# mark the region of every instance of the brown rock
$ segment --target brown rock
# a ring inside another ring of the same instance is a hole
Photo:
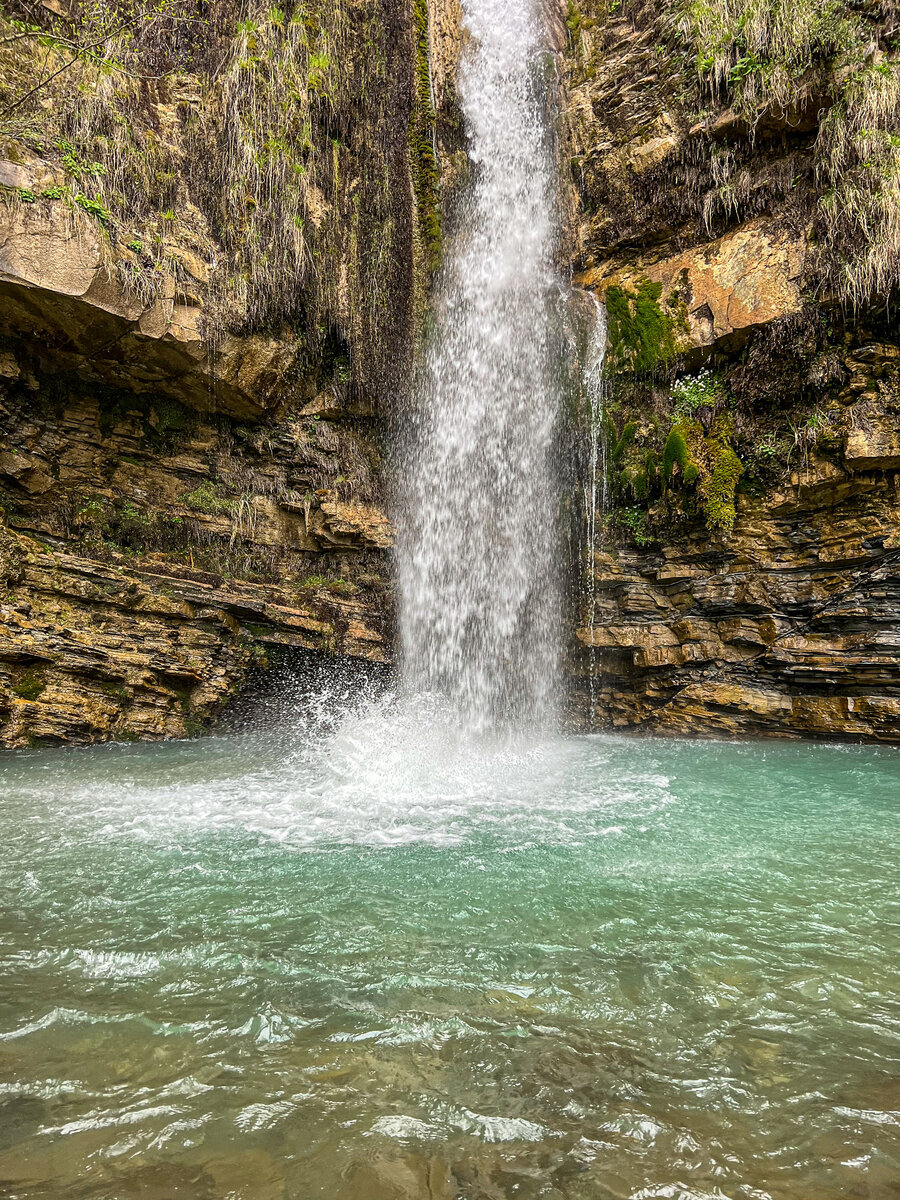
[[[603,295],[613,284],[633,289],[644,278],[661,283],[665,297],[676,291],[685,299],[689,332],[683,341],[684,348],[705,346],[801,310],[800,278],[806,248],[770,223],[754,220],[710,243],[667,257],[646,255],[621,262],[612,259],[574,278],[575,283]]]
[[[93,218],[59,203],[24,204],[0,210],[0,330],[8,336],[38,336],[37,348],[46,354],[53,347],[54,362],[66,369],[78,369],[86,376],[137,392],[158,391],[206,411],[212,399],[218,409],[244,418],[258,416],[294,367],[299,354],[295,335],[227,337],[213,350],[203,336],[202,309],[196,304],[176,303],[176,280],[165,272],[157,297],[147,306],[122,288]],[[169,255],[202,281],[206,267],[192,250],[171,248]]]
[[[900,468],[900,409],[891,403],[873,399],[863,404],[860,411],[850,410],[854,415],[855,423],[848,434],[844,452],[846,463],[856,471],[895,469]]]

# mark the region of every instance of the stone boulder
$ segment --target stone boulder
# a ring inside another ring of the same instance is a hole
[[[854,471],[883,470],[900,470],[900,406],[880,398],[863,402],[852,410],[854,423],[848,433],[844,454],[847,465]]]

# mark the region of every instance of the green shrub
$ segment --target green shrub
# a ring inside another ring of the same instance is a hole
[[[632,507],[623,510],[620,515],[620,522],[627,531],[635,545],[639,547],[644,547],[651,544],[653,539],[648,527],[648,515],[646,511],[637,507]]]
[[[805,77],[816,67],[828,64],[841,56],[861,49],[865,37],[860,19],[840,0],[723,0],[712,4],[705,0],[691,0],[681,11],[680,26],[696,50],[696,66],[703,85],[714,95],[725,89],[734,108],[753,116],[762,108],[778,106],[785,108],[803,98],[812,84]]]
[[[231,515],[233,510],[233,499],[223,494],[219,486],[207,478],[196,488],[182,497],[185,504],[193,510],[213,515]]]
[[[672,397],[675,403],[675,416],[692,416],[703,406],[714,408],[726,398],[725,389],[719,377],[708,370],[701,370],[697,375],[683,377],[675,382],[671,390]]]
[[[847,0],[695,0],[664,0],[670,22],[695,50],[700,89],[715,106],[725,103],[745,117],[752,130],[770,109],[782,114],[813,105],[823,112],[815,148],[815,174],[822,191],[817,214],[815,273],[823,286],[855,309],[887,296],[900,284],[900,134],[896,115],[900,106],[900,48],[891,4],[852,3]],[[719,179],[721,194],[729,191],[731,179]]]

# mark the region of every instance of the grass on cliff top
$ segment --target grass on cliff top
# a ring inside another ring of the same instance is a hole
[[[753,116],[762,108],[778,106],[786,109],[804,100],[811,86],[806,74],[845,56],[853,56],[863,49],[865,37],[859,15],[838,0],[705,0],[690,0],[679,13],[680,31],[695,48],[697,70],[706,88],[716,96],[726,95],[739,110]]]
[[[833,290],[859,309],[876,297],[888,298],[900,282],[900,61],[871,62],[850,72],[844,83],[841,97],[821,121],[817,147],[817,173],[826,190],[819,208],[820,238],[831,252],[826,262],[827,282]]]
[[[700,89],[716,103],[726,103],[747,118],[752,129],[770,111],[788,121],[810,104],[828,110],[822,118],[815,148],[816,177],[823,191],[816,218],[818,244],[814,252],[814,269],[822,286],[855,308],[888,298],[900,284],[900,49],[894,0],[879,0],[864,6],[835,0],[694,0],[678,1],[669,13],[675,27],[694,50]],[[725,178],[719,191],[726,193],[733,180]]]

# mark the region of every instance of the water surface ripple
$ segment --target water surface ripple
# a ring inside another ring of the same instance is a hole
[[[897,998],[898,896],[894,835],[900,792],[900,757],[892,751],[852,747],[651,742],[591,736],[520,748],[513,743],[448,744],[438,725],[414,738],[361,715],[327,740],[238,737],[173,744],[27,753],[4,758],[0,840],[0,1193],[21,1200],[379,1197],[730,1198],[797,1200],[897,1197],[900,1177],[900,1005]]]

